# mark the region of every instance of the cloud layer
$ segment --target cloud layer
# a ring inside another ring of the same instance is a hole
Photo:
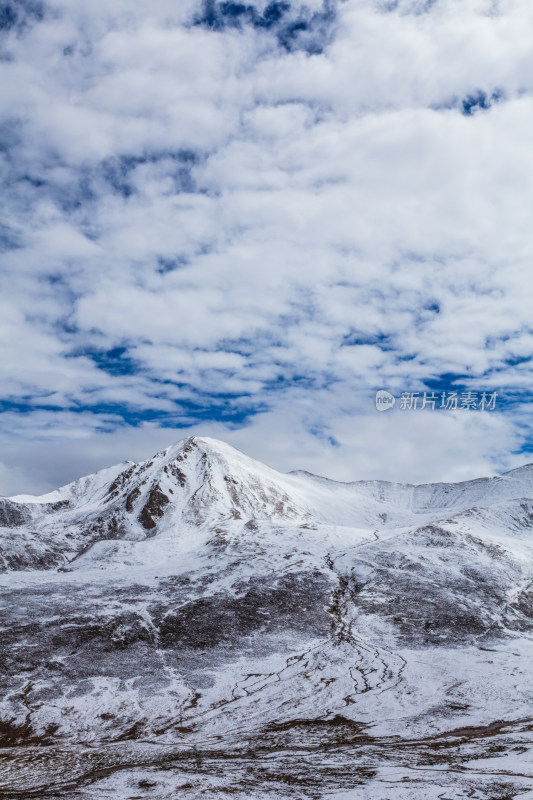
[[[530,213],[533,184],[533,98],[532,7],[524,0],[361,0],[298,2],[100,2],[10,3],[0,7],[0,167],[3,184],[0,241],[3,261],[0,328],[4,349],[1,363],[0,492],[44,490],[108,462],[144,456],[191,430],[219,436],[283,469],[305,468],[343,478],[380,477],[403,480],[461,478],[522,464],[532,441],[527,405],[532,386],[530,356],[533,342]],[[454,385],[500,392],[498,412],[374,412],[372,396],[381,386],[396,392]]]

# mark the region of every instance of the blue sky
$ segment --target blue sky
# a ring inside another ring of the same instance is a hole
[[[532,460],[531,357],[533,343],[531,206],[533,194],[533,10],[527,0],[364,0],[242,3],[193,0],[6,2],[0,4],[1,337],[0,386],[0,494],[45,490],[122,459],[141,459],[191,432],[218,437],[282,470],[302,468],[341,479],[458,480],[502,471]],[[394,392],[455,389],[499,392],[496,411],[375,411],[373,399],[377,388]]]

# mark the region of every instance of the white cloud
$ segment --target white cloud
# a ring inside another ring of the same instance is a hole
[[[6,254],[0,331],[8,343],[0,369],[1,396],[28,408],[24,415],[8,410],[0,440],[34,485],[140,453],[153,437],[159,447],[175,434],[156,425],[196,424],[195,409],[212,418],[198,429],[230,440],[257,456],[286,452],[277,464],[351,476],[349,464],[365,475],[421,480],[505,468],[530,435],[527,418],[497,415],[466,425],[464,415],[385,422],[368,411],[372,390],[384,385],[402,391],[449,373],[474,377],[479,387],[531,392],[531,261],[530,210],[533,191],[531,5],[522,0],[495,3],[483,0],[385,3],[356,0],[336,4],[336,16],[290,46],[275,26],[268,31],[248,25],[212,29],[191,23],[201,12],[201,3],[71,3],[50,5],[43,21],[3,34],[0,174],[4,181]],[[40,473],[29,454],[43,435],[55,443],[58,469]],[[124,428],[118,423],[144,411],[156,412],[150,427]],[[86,452],[72,457],[69,439],[81,436]],[[425,466],[417,447],[432,441]],[[320,431],[328,431],[341,445],[332,449]],[[240,430],[235,420],[257,411]],[[306,15],[323,9],[317,0]],[[120,353],[130,360],[120,369]]]

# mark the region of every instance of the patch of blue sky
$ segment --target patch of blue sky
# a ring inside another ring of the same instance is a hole
[[[313,374],[298,374],[289,369],[279,366],[280,373],[274,378],[265,382],[263,392],[273,398],[277,393],[281,394],[287,390],[298,389],[312,390],[319,388],[323,388],[333,383],[335,379],[327,375],[324,371],[320,371]]]
[[[119,346],[106,350],[93,350],[87,349],[78,350],[71,354],[72,357],[83,356],[90,358],[99,369],[113,376],[121,376],[134,375],[139,372],[139,367],[138,362],[129,355],[128,347],[123,346]]]
[[[341,343],[341,347],[352,346],[374,345],[385,351],[395,350],[396,348],[394,344],[392,335],[383,333],[366,333],[361,330],[353,330],[342,337]]]
[[[463,116],[474,116],[477,112],[484,111],[489,111],[493,106],[506,100],[506,93],[502,88],[496,87],[491,90],[484,90],[480,88],[473,89],[465,95],[461,97],[454,96],[445,101],[430,105],[436,111],[457,109]]]
[[[43,21],[45,14],[45,7],[43,3],[38,0],[3,0],[0,3],[0,32],[8,32],[12,30],[19,30],[24,28],[33,23]]]
[[[203,422],[218,422],[232,426],[243,426],[252,416],[268,409],[264,403],[248,405],[236,404],[234,396],[209,396],[204,399],[176,401],[176,409],[172,412],[146,408],[141,409],[119,403],[102,403],[102,402],[60,405],[52,402],[48,403],[45,398],[37,402],[34,398],[23,398],[16,400],[0,399],[0,413],[11,412],[28,416],[38,411],[65,412],[83,415],[90,414],[96,419],[101,419],[107,428],[140,427],[149,422],[156,422],[158,427],[171,428],[181,424],[191,426]]]
[[[126,198],[137,192],[135,181],[135,171],[142,165],[164,163],[166,168],[166,173],[173,181],[175,193],[195,191],[195,185],[192,175],[192,168],[202,160],[202,155],[189,150],[180,150],[176,151],[162,151],[135,156],[116,156],[105,159],[97,170],[92,173],[96,178],[100,175],[113,192],[121,195]]]
[[[416,15],[425,14],[431,11],[433,7],[439,0],[378,0],[379,4],[378,7],[382,13],[392,13],[396,12],[404,14],[411,14]]]
[[[308,426],[308,430],[312,435],[318,439],[327,443],[332,447],[341,447],[340,443],[331,432],[328,426],[317,424],[312,425]]]
[[[304,50],[310,55],[321,53],[330,40],[332,27],[336,19],[334,4],[328,0],[324,0],[321,10],[312,11],[303,4],[297,5],[277,0],[268,4],[262,12],[254,4],[235,2],[217,2],[217,0],[205,0],[201,13],[194,18],[194,24],[216,31],[232,28],[240,29],[246,26],[274,33],[279,46],[287,51]]]
[[[0,398],[0,413],[10,412],[15,411],[21,414],[30,414],[37,410],[61,411],[65,410],[64,406],[53,403],[46,403],[45,399],[38,400],[32,396],[27,396],[16,399]]]
[[[460,104],[460,108],[463,115],[470,116],[480,110],[489,110],[495,102],[500,102],[504,96],[502,91],[498,89],[493,90],[490,94],[480,89],[464,97]]]
[[[22,241],[19,233],[11,227],[5,224],[0,223],[0,252],[7,252],[18,248],[22,246]]]
[[[191,261],[190,257],[185,255],[176,255],[171,257],[165,256],[158,256],[157,261],[156,272],[161,275],[181,269],[190,265]]]

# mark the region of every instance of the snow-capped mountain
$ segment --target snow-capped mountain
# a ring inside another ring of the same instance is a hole
[[[262,520],[284,524],[346,526],[360,528],[388,528],[417,523],[435,522],[449,515],[506,502],[527,501],[533,479],[533,464],[494,478],[485,478],[460,484],[406,485],[377,481],[341,483],[302,472],[284,475],[246,456],[225,443],[206,438],[190,437],[140,463],[126,462],[85,477],[46,495],[38,496],[21,495],[0,499],[1,569],[47,568],[65,565],[100,541],[140,541],[170,530],[177,532],[187,525],[206,529],[234,520],[251,526]]]
[[[340,483],[303,472],[281,474],[219,441],[195,437],[183,440],[141,463],[127,462],[91,475],[41,497],[22,495],[0,499],[0,576],[2,620],[0,655],[0,798],[31,796],[92,797],[197,797],[338,797],[348,798],[514,797],[533,787],[530,761],[533,594],[533,465],[527,465],[500,476],[455,484],[406,485],[377,481]]]

